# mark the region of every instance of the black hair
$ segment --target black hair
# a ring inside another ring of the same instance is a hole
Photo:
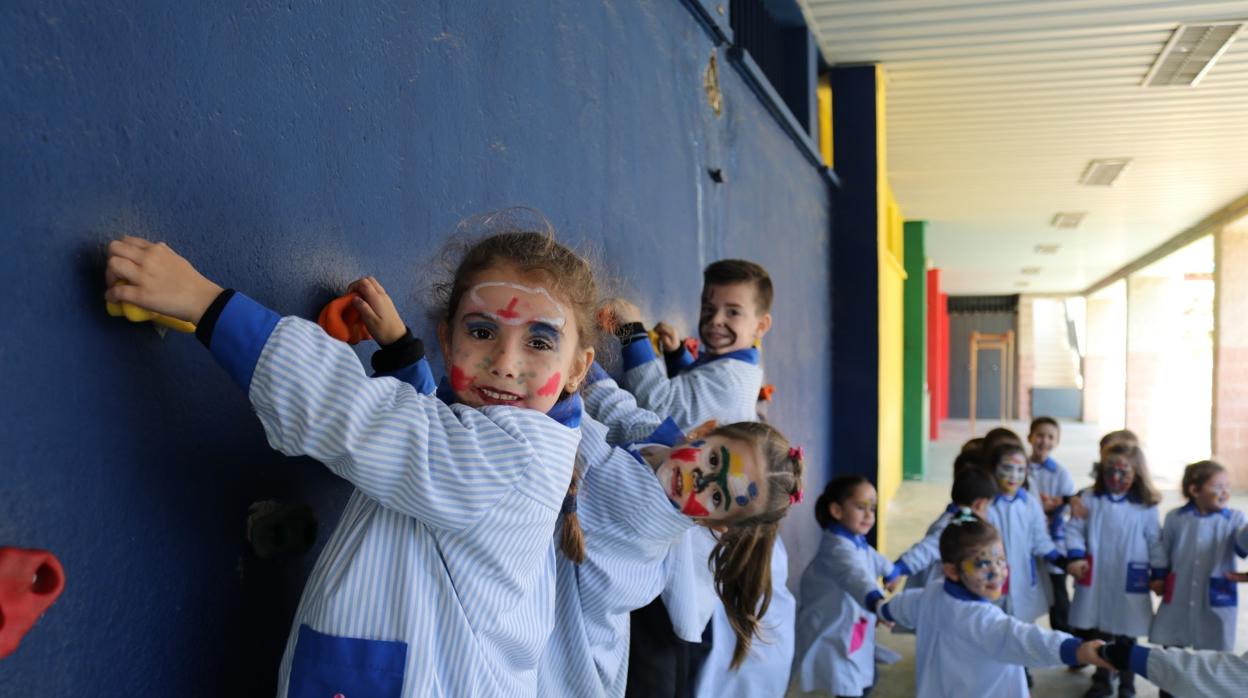
[[[835,478],[827,484],[824,491],[818,498],[815,504],[815,517],[821,527],[825,528],[835,521],[829,511],[831,503],[844,504],[862,484],[871,484],[866,477],[859,475],[843,475]]]
[[[1031,423],[1029,430],[1029,435],[1035,433],[1038,427],[1046,425],[1052,426],[1060,434],[1061,429],[1059,423],[1053,417],[1045,416],[1035,418]]]
[[[969,468],[957,475],[951,489],[951,499],[954,504],[963,507],[971,507],[978,499],[986,499],[991,500],[997,496],[998,488],[995,478],[983,470],[976,468]]]
[[[956,564],[966,559],[970,551],[1001,539],[998,530],[991,524],[973,513],[963,512],[954,518],[941,534],[939,545],[942,562]]]
[[[980,457],[978,451],[964,451],[955,458],[953,465],[953,475],[956,480],[960,474],[969,469],[980,469]]]

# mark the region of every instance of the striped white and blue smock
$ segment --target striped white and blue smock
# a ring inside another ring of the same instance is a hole
[[[1072,517],[1067,527],[1067,544],[1071,560],[1087,557],[1092,571],[1082,579],[1076,579],[1069,615],[1069,625],[1074,628],[1099,630],[1109,634],[1139,637],[1148,633],[1153,615],[1153,606],[1148,585],[1153,571],[1163,577],[1167,561],[1161,542],[1161,529],[1156,506],[1146,506],[1127,495],[1093,494],[1085,492],[1082,499],[1088,511],[1087,519]]]
[[[1064,632],[1050,630],[1009,616],[997,606],[958,583],[947,579],[933,581],[923,589],[906,590],[881,606],[880,617],[916,632],[916,685],[918,698],[980,697],[989,698],[1026,698],[1030,695],[1023,667],[1076,666],[1079,640]]]
[[[1225,573],[1236,570],[1236,557],[1248,557],[1248,548],[1238,544],[1235,535],[1245,527],[1245,517],[1242,511],[1226,509],[1202,515],[1193,503],[1167,513],[1161,534],[1162,548],[1166,563],[1155,573],[1155,577],[1165,576],[1165,591],[1150,630],[1150,641],[1156,644],[1184,646],[1200,649],[1227,651],[1234,649],[1238,607],[1237,583],[1225,577]]]
[[[922,539],[911,546],[896,560],[895,564],[899,573],[907,577],[905,589],[922,589],[932,580],[942,577],[939,541],[943,532],[961,508],[951,503],[942,514],[930,525]]]
[[[757,349],[748,348],[721,355],[705,354],[674,376],[668,376],[663,362],[655,353],[650,341],[638,340],[622,348],[623,372],[620,384],[635,396],[641,407],[674,420],[683,429],[690,429],[708,420],[716,420],[721,424],[757,420],[757,405],[763,374]],[[619,438],[613,431],[610,437]]]
[[[664,562],[668,550],[694,522],[675,508],[649,465],[644,463],[637,449],[645,444],[632,445],[627,450],[606,445],[607,427],[587,416],[583,421],[580,466],[584,471],[577,499],[577,511],[585,538],[585,560],[578,566],[559,553],[557,563],[556,623],[539,667],[538,694],[544,697],[590,698],[596,696],[624,696],[627,681],[630,632],[629,613],[650,603],[666,582]],[[652,422],[652,443],[672,446],[684,439],[670,419],[657,429]],[[584,389],[586,397],[594,392],[594,385]]]
[[[328,337],[317,325],[297,318],[281,318],[238,293],[223,309],[209,344],[214,355],[247,390],[272,447],[287,455],[310,455],[356,486],[305,587],[281,666],[278,695],[300,698],[316,695],[433,696],[530,696],[536,694],[537,666],[554,622],[555,564],[551,536],[571,474],[579,437],[579,398],[560,402],[563,423],[537,411],[505,407],[472,408],[447,404],[393,378],[368,378],[350,348]]]
[[[1048,610],[1052,602],[1051,584],[1048,574],[1037,568],[1037,558],[1043,558],[1051,562],[1059,556],[1048,530],[1047,521],[1038,497],[1020,488],[1013,496],[999,494],[989,508],[987,519],[1000,533],[1009,566],[1006,591],[1003,597],[1003,609],[1012,616],[1029,623]]]
[[[1072,497],[1077,491],[1072,477],[1067,469],[1049,456],[1042,464],[1028,460],[1028,489],[1037,494],[1056,497]],[[1050,537],[1059,553],[1064,555],[1066,551],[1065,540],[1065,528],[1069,515],[1069,505],[1064,504],[1046,515]],[[1061,574],[1065,571],[1050,563],[1046,563],[1046,568],[1049,574]]]
[[[1131,648],[1130,669],[1163,690],[1175,696],[1195,698],[1242,696],[1248,683],[1248,653],[1237,655],[1229,651],[1192,650],[1179,648],[1165,648],[1136,645]]]

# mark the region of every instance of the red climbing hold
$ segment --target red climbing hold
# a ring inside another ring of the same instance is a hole
[[[0,547],[0,658],[4,658],[16,650],[21,640],[39,618],[56,600],[64,588],[64,572],[59,560],[48,551],[5,547]]]

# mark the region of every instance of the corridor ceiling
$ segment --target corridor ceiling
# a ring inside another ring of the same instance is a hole
[[[989,0],[953,2],[914,0],[799,0],[828,64],[881,63],[886,71],[887,172],[896,198],[907,220],[928,220],[927,252],[949,294],[1079,292],[1248,193],[1248,28],[1244,29],[1195,87],[1144,87],[1141,83],[1179,25],[1248,19],[1248,2],[1157,0]],[[1131,162],[1113,186],[1085,186],[1077,183],[1092,159],[1131,158]],[[1087,212],[1078,228],[1060,229],[1050,225],[1058,212]],[[1037,246],[1057,244],[1057,253],[1037,253]]]

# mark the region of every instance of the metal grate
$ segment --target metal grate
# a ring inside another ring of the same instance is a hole
[[[1017,295],[1006,295],[1004,296],[949,296],[947,304],[947,311],[951,314],[1004,313],[1016,312],[1019,300]]]
[[[1227,49],[1244,26],[1244,22],[1224,22],[1198,25],[1179,25],[1153,63],[1143,80],[1142,84],[1147,87],[1196,86],[1216,61]]]

